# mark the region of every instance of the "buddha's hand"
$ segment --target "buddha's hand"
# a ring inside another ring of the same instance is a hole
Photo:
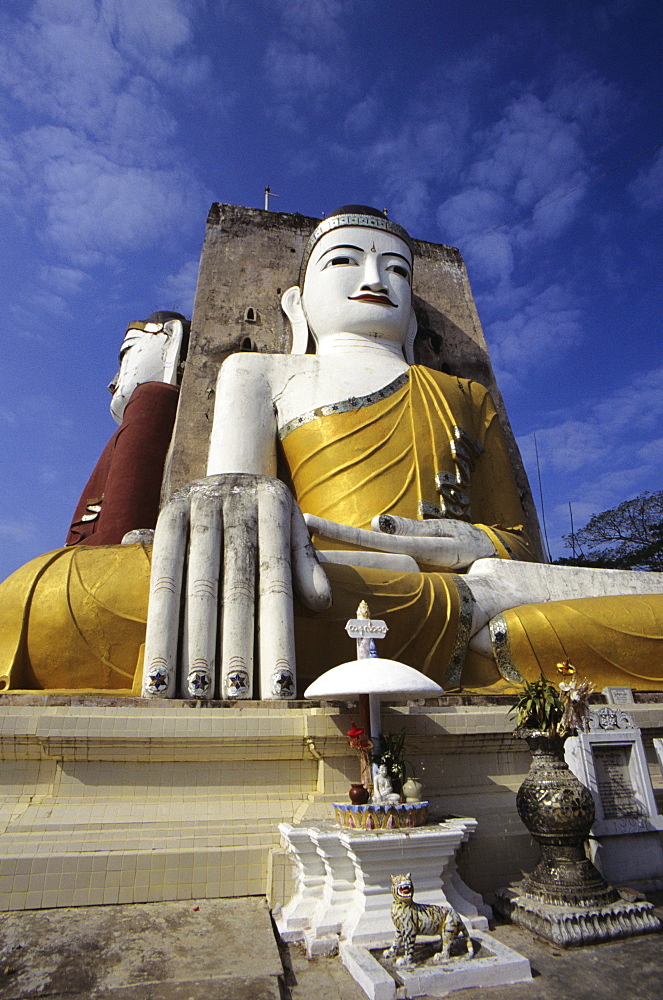
[[[372,530],[354,528],[305,514],[306,523],[311,533],[323,538],[341,542],[351,548],[361,548],[376,551],[408,555],[415,559],[418,565],[444,570],[461,570],[467,568],[478,559],[496,556],[495,546],[484,531],[472,524],[450,519],[413,520],[392,515],[379,515],[372,520]]]
[[[262,698],[294,697],[293,586],[301,602],[310,610],[322,610],[331,604],[331,593],[326,574],[317,559],[301,512],[286,486],[275,478],[244,474],[223,474],[201,479],[174,493],[160,514],[154,539],[143,680],[143,695],[171,697],[177,692],[182,697],[252,697],[254,634],[257,623]]]

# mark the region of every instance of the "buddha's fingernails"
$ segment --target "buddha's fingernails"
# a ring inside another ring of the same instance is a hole
[[[389,534],[397,534],[397,523],[395,518],[390,515],[379,515],[379,527],[381,532]]]

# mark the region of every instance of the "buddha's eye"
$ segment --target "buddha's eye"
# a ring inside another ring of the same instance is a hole
[[[352,258],[348,256],[335,256],[326,262],[323,269],[331,266],[338,265],[357,265],[357,261]]]
[[[392,272],[398,274],[404,278],[409,282],[410,280],[410,275],[408,269],[400,265],[396,264],[392,264],[387,267],[387,270]]]

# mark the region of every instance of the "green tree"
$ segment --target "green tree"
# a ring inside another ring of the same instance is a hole
[[[646,492],[626,501],[614,508],[592,516],[587,525],[572,535],[563,536],[566,546],[580,552],[575,558],[559,559],[559,563],[610,568],[663,571],[663,490],[654,493]]]

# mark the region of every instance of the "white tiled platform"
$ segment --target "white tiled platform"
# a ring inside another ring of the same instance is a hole
[[[205,712],[187,707],[6,707],[0,714],[0,746],[3,758],[0,769],[2,849],[0,856],[0,909],[12,909],[264,894],[269,850],[278,842],[277,823],[294,818],[316,786],[318,765],[305,744],[303,713],[292,712],[285,717],[256,707]]]
[[[0,697],[0,908],[7,909],[264,894],[274,903],[285,903],[293,893],[292,867],[279,840],[278,823],[317,823],[331,819],[331,802],[346,796],[349,783],[357,779],[357,760],[347,746],[347,731],[357,712],[338,706],[249,702],[215,707],[177,702],[156,705],[127,698],[107,705],[96,698]],[[530,764],[526,748],[512,738],[505,707],[410,705],[383,709],[383,727],[391,733],[406,729],[412,760],[424,782],[433,822],[449,814],[476,817],[479,823],[461,858],[461,875],[472,888],[484,894],[515,879],[534,864],[536,853],[515,811],[515,793]],[[648,742],[663,732],[663,705],[632,706]],[[658,795],[663,781],[653,755],[652,777]]]

